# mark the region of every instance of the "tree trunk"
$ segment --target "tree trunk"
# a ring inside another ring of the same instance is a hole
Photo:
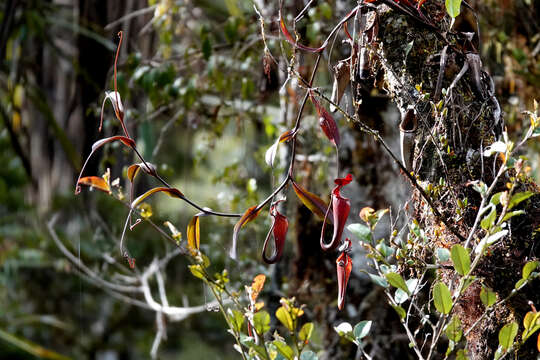
[[[412,203],[413,215],[428,236],[428,244],[418,246],[414,257],[433,264],[433,251],[440,247],[448,248],[457,243],[463,244],[472,229],[481,197],[471,186],[473,181],[482,181],[490,186],[502,161],[496,156],[486,157],[482,155],[486,147],[501,136],[503,120],[498,102],[495,97],[491,78],[483,68],[474,45],[478,38],[468,40],[463,30],[468,30],[464,24],[456,23],[451,32],[438,29],[449,29],[444,2],[429,1],[424,4],[422,12],[438,26],[429,26],[395,9],[391,10],[384,5],[378,6],[379,18],[378,44],[374,47],[384,79],[384,86],[404,116],[416,117],[417,126],[412,145],[412,171],[417,182],[426,192],[439,214],[434,211],[417,188],[414,192]],[[484,257],[474,273],[478,280],[466,290],[461,300],[452,312],[460,318],[464,333],[485,311],[479,296],[482,282],[496,291],[499,299],[505,298],[514,288],[515,283],[520,279],[523,265],[528,261],[540,256],[538,225],[540,217],[540,196],[536,194],[521,206],[525,213],[508,221],[508,235],[491,247],[489,255]],[[503,325],[516,320],[522,332],[522,318],[529,309],[527,300],[539,305],[538,280],[526,287],[504,304],[499,306],[467,335],[467,349],[472,359],[485,359],[493,357],[498,345],[498,332]],[[519,359],[536,359],[534,340],[530,340],[519,349]],[[516,174],[516,170],[510,170],[501,176],[492,193],[507,190],[506,185]],[[537,193],[538,188],[528,179],[521,175],[517,181],[516,191],[530,190]],[[448,285],[456,275],[453,270],[441,270],[435,275]],[[418,268],[402,264],[402,273],[418,272]],[[457,215],[461,203],[465,198],[469,201],[461,216]],[[472,237],[474,243],[484,236],[481,228]],[[441,184],[438,192],[428,190]],[[443,65],[440,57],[448,59]],[[462,11],[469,11],[462,4]]]

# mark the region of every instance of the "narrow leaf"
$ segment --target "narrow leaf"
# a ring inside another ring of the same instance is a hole
[[[302,203],[310,210],[322,220],[324,221],[326,212],[328,208],[328,204],[326,202],[316,195],[303,188],[294,181],[292,183],[294,191]],[[327,218],[327,222],[331,224],[333,221],[333,213],[331,208],[329,210]]]
[[[481,224],[482,229],[487,230],[488,230],[493,226],[496,219],[496,210],[493,206],[493,208],[489,214],[482,219]]]
[[[163,192],[172,197],[175,197],[180,199],[184,199],[184,196],[178,189],[174,188],[161,187],[157,187],[147,191],[143,194],[138,197],[132,202],[131,206],[132,208],[136,208],[143,200],[157,192]]]
[[[514,342],[514,340],[518,332],[518,325],[515,321],[505,325],[499,332],[498,339],[499,337],[499,343],[504,350],[508,350],[509,349],[513,346]]]
[[[432,291],[433,293],[434,304],[436,308],[439,312],[444,314],[448,314],[452,308],[452,300],[450,292],[448,288],[445,284],[441,282],[437,282],[434,286]]]
[[[112,137],[106,138],[99,140],[92,145],[92,148],[90,153],[86,159],[80,172],[77,181],[75,191],[76,195],[80,193],[81,189],[79,185],[78,185],[83,173],[86,166],[94,152],[102,146],[109,142],[120,141],[125,145],[131,148],[135,148],[135,142],[131,138],[123,136],[114,136]]]
[[[526,191],[524,192],[518,193],[512,196],[509,203],[508,208],[509,210],[518,205],[518,204],[534,195],[535,193],[530,191]]]
[[[89,186],[96,189],[100,190],[109,194],[111,193],[111,190],[109,185],[102,177],[94,176],[87,176],[89,177],[84,177],[79,179],[77,185],[78,188],[81,185]]]
[[[236,259],[237,255],[236,248],[238,233],[243,226],[256,218],[262,209],[257,210],[257,205],[254,205],[245,211],[243,215],[235,225],[233,230],[233,234],[232,245],[229,255],[231,258]]]
[[[187,232],[187,243],[189,251],[192,255],[196,255],[200,247],[200,231],[199,216],[194,216],[188,224],[186,234]]]
[[[276,140],[274,144],[269,147],[265,154],[265,162],[271,167],[273,167],[274,162],[278,147],[280,143],[290,140],[291,138],[295,136],[296,132],[291,131],[293,130],[288,130],[280,135],[280,137]]]
[[[468,251],[462,246],[456,243],[451,249],[451,258],[454,265],[455,270],[462,276],[467,275],[470,270],[470,259]]]
[[[401,275],[394,272],[390,272],[386,274],[385,275],[386,279],[388,280],[389,284],[404,291],[409,295],[410,295],[410,293],[408,288],[406,284]]]

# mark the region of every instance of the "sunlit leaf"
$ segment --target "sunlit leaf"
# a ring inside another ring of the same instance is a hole
[[[512,322],[508,324],[507,324],[500,330],[498,335],[499,341],[499,343],[504,350],[508,350],[509,349],[513,346],[515,337],[517,336],[519,326],[516,322]]]
[[[236,332],[240,332],[242,328],[242,326],[244,322],[244,318],[243,314],[239,311],[234,309],[228,309],[229,318],[231,323],[233,327]]]
[[[461,275],[465,275],[469,273],[470,267],[470,259],[468,251],[462,246],[456,243],[451,249],[451,258],[454,265],[455,270]]]
[[[192,255],[196,255],[200,247],[200,231],[199,216],[194,216],[188,224],[186,232],[187,234],[187,243],[189,251]]]
[[[165,225],[169,228],[169,232],[170,231],[172,236],[177,242],[178,243],[181,241],[182,237],[182,233],[178,231],[178,230],[171,222],[167,221],[165,221],[164,224]]]
[[[529,261],[523,266],[522,273],[522,278],[524,279],[528,279],[533,271],[538,267],[539,263],[538,261]]]
[[[263,274],[258,274],[260,275],[255,276],[251,285],[251,299],[254,303],[256,301],[258,297],[264,286],[265,281],[267,277]]]
[[[293,360],[294,358],[294,350],[283,341],[281,340],[274,340],[272,343],[275,345],[279,353],[288,360]]]
[[[135,142],[130,138],[123,136],[115,136],[106,138],[96,141],[93,145],[90,153],[84,163],[79,175],[76,185],[75,193],[76,195],[80,193],[81,189],[79,185],[79,182],[86,166],[94,152],[102,146],[108,143],[116,141],[120,141],[125,145],[131,148],[135,148]]]
[[[262,336],[265,333],[270,330],[270,315],[265,311],[260,311],[256,313],[255,313],[253,317],[253,322],[256,333]]]
[[[410,292],[407,286],[407,285],[400,274],[394,272],[390,272],[386,274],[385,275],[385,276],[389,284],[404,291],[410,296]]]
[[[300,340],[305,342],[305,343],[310,339],[314,328],[314,324],[312,322],[308,322],[303,325],[298,335]]]
[[[255,219],[259,214],[263,207],[257,210],[257,205],[255,205],[246,210],[243,215],[235,225],[233,230],[233,234],[232,245],[229,255],[231,258],[236,259],[237,255],[237,239],[239,230],[246,224]]]
[[[326,212],[328,208],[328,204],[326,202],[316,195],[303,188],[294,181],[292,183],[294,191],[300,200],[304,205],[322,220],[324,221]],[[331,224],[333,221],[333,215],[332,208],[328,210],[327,222]]]
[[[180,199],[184,199],[184,196],[178,189],[174,188],[161,187],[157,187],[147,191],[143,194],[138,197],[132,202],[131,206],[132,208],[136,208],[140,203],[148,197],[158,192],[163,192],[172,197],[175,197]]]
[[[448,288],[445,284],[441,282],[437,282],[434,286],[432,291],[433,295],[434,304],[436,308],[440,313],[444,314],[448,314],[452,308],[452,298],[450,292]]]
[[[112,103],[115,114],[117,118],[121,123],[122,127],[124,127],[124,108],[122,103],[120,94],[115,91],[105,91],[105,97],[102,104],[101,112],[101,116],[99,130],[100,132],[102,129],[103,119],[104,107],[107,100],[108,100]]]
[[[276,310],[276,317],[288,330],[292,332],[294,329],[294,323],[292,318],[289,312],[282,306]]]
[[[139,164],[134,164],[128,167],[127,172],[127,176],[130,181],[133,182],[138,173],[141,169],[145,172],[150,175],[155,176],[155,175],[157,171],[155,165],[154,165],[150,163],[137,163]]]
[[[529,311],[525,316],[523,320],[524,330],[522,335],[522,339],[523,343],[525,341],[537,331],[540,329],[540,312],[534,311]]]
[[[199,264],[195,264],[193,265],[188,265],[188,267],[192,274],[196,277],[200,279],[205,280],[205,276],[204,274],[203,267]]]
[[[529,191],[524,191],[526,192],[521,192],[516,194],[511,197],[508,207],[508,211],[509,210],[518,205],[518,204],[534,195],[536,193]]]
[[[111,190],[109,185],[102,177],[94,176],[87,176],[89,177],[84,177],[79,179],[77,185],[78,186],[82,185],[89,186],[93,188],[97,189],[110,194]]]
[[[273,167],[274,162],[278,147],[280,143],[290,140],[296,133],[291,130],[289,130],[281,134],[281,135],[275,142],[272,146],[269,147],[265,154],[265,160],[267,164],[271,167]]]
[[[359,341],[368,335],[370,331],[372,323],[372,321],[370,321],[364,320],[355,325],[353,332],[354,335],[357,341]]]

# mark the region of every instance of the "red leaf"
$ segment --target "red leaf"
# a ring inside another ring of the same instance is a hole
[[[322,220],[325,220],[325,215],[329,207],[327,203],[318,196],[314,194],[303,188],[299,185],[293,181],[292,182],[293,188],[296,194],[303,204],[316,215]],[[328,223],[332,224],[333,215],[332,214],[332,210],[328,210],[330,211],[330,217],[327,218]]]
[[[309,96],[317,111],[319,118],[319,124],[327,137],[336,147],[339,146],[340,140],[339,130],[335,121],[331,114],[316,100],[312,91],[310,91]]]
[[[338,309],[341,310],[343,309],[345,301],[345,296],[348,282],[352,268],[352,260],[348,254],[348,251],[350,251],[350,240],[346,239],[348,245],[344,251],[340,255],[336,260],[336,264],[338,284]]]
[[[280,10],[279,13],[280,23],[280,27],[283,34],[288,42],[297,48],[303,50],[314,53],[317,53],[323,51],[326,47],[328,43],[327,39],[320,48],[316,48],[310,47],[297,43],[290,33],[286,26]]]
[[[95,176],[87,176],[89,177],[84,177],[79,179],[77,185],[77,186],[82,185],[84,185],[89,186],[110,194],[111,190],[109,185],[103,178]]]
[[[238,234],[239,231],[243,226],[256,218],[262,209],[257,210],[257,205],[255,205],[246,210],[246,211],[236,224],[235,224],[233,232],[232,246],[229,255],[231,258],[236,259],[237,257],[236,247]]]
[[[133,139],[123,136],[113,136],[96,141],[92,146],[91,152],[87,158],[79,174],[76,185],[75,193],[76,195],[80,193],[81,189],[79,185],[79,182],[86,166],[89,160],[95,151],[107,143],[117,141],[121,141],[125,145],[131,148],[135,148],[135,143]]]
[[[271,264],[276,263],[280,259],[282,255],[285,242],[286,236],[288,229],[288,221],[286,217],[278,212],[276,208],[276,203],[271,208],[270,213],[273,218],[272,225],[264,242],[262,253],[262,257],[264,262]],[[267,257],[266,253],[268,241],[272,235],[274,242],[274,250],[271,256]]]

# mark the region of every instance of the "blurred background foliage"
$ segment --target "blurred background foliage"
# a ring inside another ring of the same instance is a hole
[[[137,262],[137,269],[130,270],[117,248],[127,211],[123,203],[102,193],[86,191],[74,197],[74,180],[92,145],[97,139],[122,132],[109,104],[105,106],[103,133],[97,132],[104,91],[113,89],[112,67],[119,29],[125,32],[118,65],[118,89],[126,109],[126,122],[145,158],[157,166],[162,176],[199,204],[221,211],[241,212],[266,197],[280,178],[287,156],[286,146],[282,145],[274,171],[264,164],[264,152],[284,130],[291,128],[301,95],[293,80],[287,80],[286,66],[291,48],[280,41],[277,23],[277,2],[260,0],[182,0],[1,0],[0,5],[0,283],[0,359],[58,358],[93,359],[147,359],[157,329],[153,312],[126,303],[86,280],[53,242],[45,224],[58,213],[57,232],[69,251],[106,280],[144,268],[155,258],[171,252],[174,247],[144,222],[127,235],[127,245]],[[266,273],[272,280],[264,296],[268,306],[276,306],[280,295],[296,296],[306,303],[310,319],[318,321],[312,346],[315,351],[329,346],[342,347],[342,355],[352,351],[328,333],[338,317],[357,318],[387,310],[348,310],[340,314],[320,309],[326,305],[335,307],[332,271],[325,269],[326,283],[312,283],[317,268],[296,269],[303,261],[298,251],[309,223],[299,223],[303,210],[290,190],[287,209],[292,229],[281,265],[265,266],[260,260],[260,249],[271,220],[264,215],[243,230],[240,237],[240,261],[234,262],[227,258],[234,220],[209,217],[201,218],[201,248],[210,258],[215,272],[228,267],[233,287],[239,290],[257,273]],[[471,2],[479,10],[483,41],[482,58],[496,82],[497,94],[505,113],[509,132],[517,138],[524,127],[522,111],[531,108],[540,86],[539,1],[529,0],[491,0]],[[167,327],[167,340],[160,348],[161,359],[236,359],[223,319],[214,311],[205,311]],[[373,169],[372,141],[357,134],[351,124],[341,123],[349,149],[342,154],[344,166],[360,178],[355,190],[348,191],[356,214],[361,206],[385,207],[407,197],[407,187],[388,182],[381,170]],[[316,121],[303,121],[299,150],[302,161],[295,176],[318,195],[328,193],[333,151],[317,129]],[[167,290],[170,304],[201,305],[211,300],[211,293],[188,272],[186,259],[177,257],[167,266]],[[315,1],[296,29],[313,46],[319,43],[353,3],[345,1]],[[112,144],[99,151],[90,162],[85,175],[102,175],[110,168],[111,180],[119,178],[123,194],[128,194],[127,168],[136,158],[120,144]],[[182,233],[196,211],[183,202],[159,195],[146,202],[146,212],[157,225],[170,220]],[[315,83],[329,93],[331,88],[330,66],[346,55],[337,38],[331,55],[326,54]],[[373,94],[365,102],[373,111],[373,121],[395,122],[395,111],[383,94]],[[256,5],[265,19],[266,41],[279,66],[264,70],[260,23],[252,5]],[[538,141],[528,148],[529,172],[538,182],[540,175]],[[370,282],[351,279],[351,291],[359,297],[370,293]],[[284,11],[290,21],[305,5],[306,1],[286,1]],[[296,59],[299,72],[307,74],[315,59],[299,52]],[[158,184],[140,175],[136,187],[137,194]],[[406,349],[407,344],[389,328],[383,331]],[[313,108],[304,117],[314,119]]]

